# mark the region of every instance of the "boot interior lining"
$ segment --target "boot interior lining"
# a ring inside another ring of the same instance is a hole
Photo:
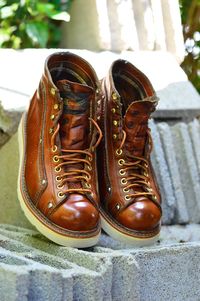
[[[57,81],[66,79],[67,80],[78,83],[86,85],[92,85],[92,82],[88,74],[81,69],[81,68],[74,64],[62,62],[58,63],[54,63],[50,68],[49,67],[52,78],[53,81],[56,85]]]
[[[118,73],[114,73],[113,76],[115,87],[120,95],[123,106],[122,105],[123,113],[124,115],[125,113],[125,112],[128,107],[133,101],[140,100],[146,97],[146,93],[142,86],[141,85],[135,78],[130,78],[132,77],[128,74],[119,72]]]

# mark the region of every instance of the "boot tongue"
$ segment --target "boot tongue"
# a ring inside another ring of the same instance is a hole
[[[76,83],[66,80],[60,80],[57,82],[57,86],[63,99],[63,112],[60,118],[60,133],[61,145],[63,149],[78,149],[83,150],[89,146],[88,136],[89,126],[90,108],[90,104],[94,90],[90,87],[82,84]]]
[[[126,132],[126,143],[125,141],[126,148],[132,155],[137,156],[142,156],[144,155],[146,139],[147,139],[148,120],[150,116],[150,115],[155,109],[155,102],[151,100],[148,100],[144,99],[144,100],[132,102],[127,109],[124,118],[124,128]]]

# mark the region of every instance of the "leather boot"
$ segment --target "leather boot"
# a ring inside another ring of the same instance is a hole
[[[101,131],[96,121],[97,117],[97,101],[99,90],[99,82],[93,69],[85,60],[74,54],[67,52],[60,52],[47,57],[43,74],[39,86],[32,99],[28,110],[23,116],[19,128],[20,168],[18,186],[18,195],[22,209],[29,220],[40,232],[51,240],[61,245],[82,248],[94,245],[98,240],[100,233],[98,185],[96,166],[96,154],[95,150],[101,139]]]
[[[158,99],[152,86],[147,77],[129,62],[122,60],[118,60],[113,63],[107,76],[102,81],[102,91],[105,97],[103,104],[102,111],[101,125],[104,137],[100,145],[98,153],[100,193],[101,199],[101,214],[102,228],[111,236],[126,243],[136,245],[144,245],[151,244],[157,237],[160,230],[161,208],[161,198],[150,159],[150,154],[152,147],[152,141],[148,121],[151,114],[155,109]]]

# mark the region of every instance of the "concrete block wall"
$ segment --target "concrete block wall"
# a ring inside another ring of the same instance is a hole
[[[169,224],[200,223],[200,201],[199,197],[200,193],[200,175],[199,162],[200,152],[198,148],[200,140],[200,126],[198,118],[194,120],[188,123],[180,122],[171,125],[165,122],[151,123],[152,132],[154,144],[154,149],[152,159],[163,199],[163,224]]]
[[[163,226],[160,241],[152,247],[136,249],[132,249],[111,239],[103,233],[97,246],[83,250],[61,247],[47,240],[35,231],[1,224],[0,231],[0,281],[0,301],[21,301],[30,300],[53,301],[88,300],[107,301],[112,300],[119,301],[123,300],[132,301],[164,301],[168,300],[179,301],[198,301],[200,294],[199,283],[200,279],[199,252],[200,242],[194,242],[200,238],[200,225],[180,226]]]

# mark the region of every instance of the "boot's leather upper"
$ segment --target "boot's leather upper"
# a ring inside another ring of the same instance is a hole
[[[65,229],[75,231],[89,231],[98,227],[99,221],[98,205],[99,201],[97,184],[96,161],[96,157],[95,150],[101,139],[101,132],[96,121],[97,117],[96,109],[99,90],[99,84],[95,73],[91,66],[83,59],[72,53],[65,52],[51,55],[45,62],[45,69],[38,88],[31,101],[26,117],[26,153],[24,167],[25,173],[25,183],[32,205],[48,219],[58,226]]]
[[[148,121],[152,112],[154,111],[158,100],[156,96],[153,88],[146,76],[131,64],[123,60],[117,60],[112,64],[108,76],[102,80],[102,87],[105,97],[104,104],[102,110],[101,126],[103,131],[104,137],[98,152],[99,158],[99,177],[101,197],[101,206],[103,211],[115,222],[131,230],[148,232],[158,227],[161,218],[160,195],[151,163],[150,158],[150,154],[152,147],[152,141]]]

